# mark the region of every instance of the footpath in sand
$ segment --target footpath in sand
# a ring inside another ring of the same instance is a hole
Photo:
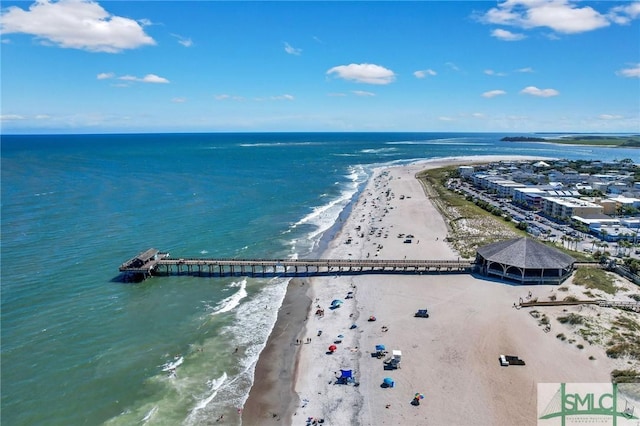
[[[283,418],[280,424],[387,425],[536,425],[537,384],[547,382],[609,382],[609,371],[616,367],[600,347],[592,346],[579,350],[544,332],[525,310],[514,309],[513,304],[519,300],[549,294],[556,286],[522,286],[475,278],[469,274],[371,275],[321,277],[311,278],[308,294],[312,307],[299,338],[297,372],[293,389],[299,398],[290,418]],[[330,258],[430,259],[443,260],[459,258],[446,242],[447,228],[441,216],[427,199],[415,173],[426,168],[443,166],[442,161],[377,170],[353,208],[341,231],[332,242],[323,257]],[[371,356],[379,344],[385,345],[387,351],[402,350],[400,369],[384,370],[382,360]],[[500,354],[518,355],[526,361],[526,366],[501,367],[497,361]],[[335,384],[342,370],[353,370],[354,382]],[[414,312],[429,309],[430,318],[414,318]],[[417,392],[425,395],[418,406],[410,404]],[[386,377],[393,379],[395,386],[386,388],[381,385]],[[334,298],[343,301],[339,307],[330,309]],[[469,164],[468,158],[448,163]],[[333,354],[329,350],[330,344],[337,346]]]

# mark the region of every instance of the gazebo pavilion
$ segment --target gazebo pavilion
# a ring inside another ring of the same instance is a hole
[[[481,274],[505,280],[518,282],[522,284],[559,284],[571,275],[576,259],[558,250],[529,238],[524,237],[497,242],[478,248],[476,256],[476,264]]]

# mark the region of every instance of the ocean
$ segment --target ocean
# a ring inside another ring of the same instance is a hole
[[[318,256],[375,166],[402,164],[424,159],[477,155],[519,155],[574,159],[605,160],[639,159],[639,150],[551,144],[500,142],[508,134],[408,133],[220,133],[200,134],[1,135],[1,341],[1,423],[8,425],[206,425],[224,413],[227,425],[245,401],[252,382],[254,366],[272,328],[286,288],[286,279],[276,278],[170,276],[152,278],[140,283],[124,283],[118,277],[119,264],[152,246],[175,257],[272,258],[300,258]],[[184,360],[172,378],[162,368],[177,356]]]

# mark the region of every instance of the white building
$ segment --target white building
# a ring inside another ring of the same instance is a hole
[[[544,197],[542,203],[542,209],[545,214],[562,220],[566,220],[574,216],[587,217],[602,214],[603,212],[603,207],[594,203],[575,198],[567,197]]]

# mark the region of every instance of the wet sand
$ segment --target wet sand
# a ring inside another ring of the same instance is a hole
[[[258,361],[255,372],[254,383],[242,412],[242,423],[246,425],[279,425],[286,424],[289,418],[299,403],[299,399],[293,388],[295,382],[296,366],[298,359],[298,352],[305,349],[306,343],[296,343],[301,340],[311,302],[307,294],[309,288],[308,280],[300,279],[292,279],[289,283],[283,303],[279,310],[276,324]]]

